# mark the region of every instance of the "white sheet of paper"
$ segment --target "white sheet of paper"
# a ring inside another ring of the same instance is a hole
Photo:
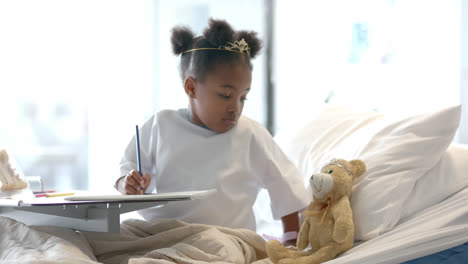
[[[162,201],[185,200],[193,200],[200,199],[207,196],[215,193],[216,192],[215,188],[210,190],[191,191],[162,193],[139,195],[83,195],[77,195],[65,197],[64,200],[73,201]]]

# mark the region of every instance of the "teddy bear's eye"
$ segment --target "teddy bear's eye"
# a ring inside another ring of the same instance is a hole
[[[329,170],[328,173],[329,174],[333,173],[333,170]]]

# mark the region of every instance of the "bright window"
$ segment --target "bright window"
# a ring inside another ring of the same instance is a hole
[[[44,177],[45,188],[58,190],[77,189],[111,190],[115,178],[119,176],[119,161],[128,142],[135,132],[135,125],[143,122],[156,111],[166,108],[176,109],[188,106],[178,71],[178,58],[171,52],[170,31],[174,25],[183,24],[190,26],[199,35],[210,17],[227,19],[235,29],[255,30],[263,37],[263,1],[210,1],[206,0],[180,1],[83,0],[79,1],[47,0],[43,1],[0,1],[0,117],[0,147],[5,148],[14,155],[27,176],[40,176]],[[260,56],[254,60],[254,72],[252,88],[244,113],[264,123],[265,112],[263,90],[264,58]]]
[[[310,1],[292,0],[290,1],[277,1],[275,42],[276,56],[275,66],[277,79],[276,123],[279,129],[286,127],[293,121],[301,121],[317,106],[325,102],[357,106],[380,111],[401,112],[421,111],[431,108],[460,103],[460,0],[443,0],[435,1],[413,0],[354,0]]]

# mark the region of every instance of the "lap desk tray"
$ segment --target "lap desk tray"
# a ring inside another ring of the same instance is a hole
[[[202,199],[207,196],[217,191],[214,190],[203,190],[201,191],[178,192],[138,195],[77,195],[65,197],[20,199],[16,198],[0,198],[0,215],[9,217],[22,222],[28,225],[49,225],[71,228],[76,230],[120,233],[120,214],[155,206],[159,206],[171,202]]]

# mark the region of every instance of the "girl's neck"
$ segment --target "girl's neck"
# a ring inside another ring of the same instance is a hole
[[[191,123],[203,128],[210,130],[212,130],[207,127],[207,126],[200,124],[198,124],[193,121],[190,109],[190,107],[189,107],[185,109],[185,113],[186,117]]]

